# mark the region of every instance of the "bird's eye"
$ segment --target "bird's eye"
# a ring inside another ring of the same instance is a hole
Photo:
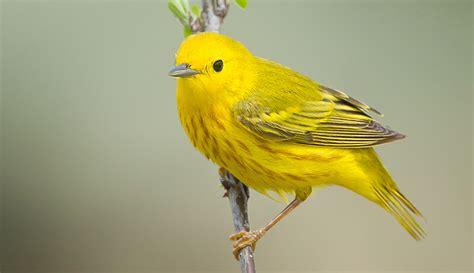
[[[218,72],[222,71],[223,67],[223,62],[222,60],[219,60],[215,61],[213,65],[213,69],[217,72]]]

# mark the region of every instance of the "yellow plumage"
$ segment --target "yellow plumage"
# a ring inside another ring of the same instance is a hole
[[[227,169],[248,186],[263,194],[268,194],[271,190],[284,197],[286,193],[294,194],[301,200],[305,200],[315,186],[338,185],[351,190],[367,198],[391,213],[415,239],[420,239],[424,233],[411,214],[422,215],[401,193],[380,161],[372,146],[402,138],[402,135],[381,125],[371,117],[370,112],[380,113],[374,109],[340,92],[321,85],[302,75],[278,64],[252,55],[241,43],[216,33],[205,33],[191,36],[183,42],[176,56],[176,64],[187,71],[179,77],[177,84],[177,103],[181,123],[193,145],[210,160]]]

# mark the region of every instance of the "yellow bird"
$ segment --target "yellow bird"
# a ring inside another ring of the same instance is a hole
[[[182,43],[176,55],[176,66],[169,72],[170,76],[177,77],[177,105],[181,123],[192,144],[209,159],[228,170],[246,185],[263,194],[276,193],[285,200],[287,194],[295,195],[295,199],[265,227],[252,232],[242,231],[229,237],[235,241],[233,253],[237,257],[242,248],[256,243],[267,231],[310,195],[314,186],[337,185],[352,190],[385,209],[418,241],[425,233],[412,215],[422,216],[414,206],[399,190],[372,147],[400,139],[405,137],[373,120],[371,112],[381,115],[377,110],[341,92],[318,83],[288,68],[274,62],[254,56],[243,44],[223,35],[209,32],[190,36]]]

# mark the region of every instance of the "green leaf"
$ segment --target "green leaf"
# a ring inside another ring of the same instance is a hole
[[[178,18],[183,25],[188,25],[188,16],[181,8],[180,4],[175,0],[169,0],[168,3],[168,7],[169,9],[176,18]]]
[[[185,10],[184,10],[180,1],[181,0],[168,0],[168,5],[172,4],[173,5],[174,5],[177,10],[179,10],[180,13],[185,14]]]
[[[193,4],[191,7],[191,13],[193,16],[193,17],[197,19],[198,18],[201,16],[202,9],[200,5],[196,4]]]
[[[178,0],[185,14],[188,14],[191,10],[189,2],[189,0]]]
[[[171,0],[176,7],[182,14],[186,14],[186,10],[184,6],[183,7],[183,2],[180,0]]]
[[[240,8],[245,9],[246,9],[248,2],[247,0],[234,0],[235,2]]]
[[[184,26],[183,33],[185,38],[186,38],[192,34],[193,34],[191,28],[188,26]]]

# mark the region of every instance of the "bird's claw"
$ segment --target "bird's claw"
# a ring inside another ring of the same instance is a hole
[[[236,259],[239,260],[239,255],[241,250],[247,246],[251,246],[254,251],[255,249],[257,240],[258,241],[265,234],[265,230],[263,229],[258,229],[260,230],[253,231],[249,231],[243,230],[239,232],[233,234],[229,236],[230,240],[234,241],[233,246],[233,254]]]

